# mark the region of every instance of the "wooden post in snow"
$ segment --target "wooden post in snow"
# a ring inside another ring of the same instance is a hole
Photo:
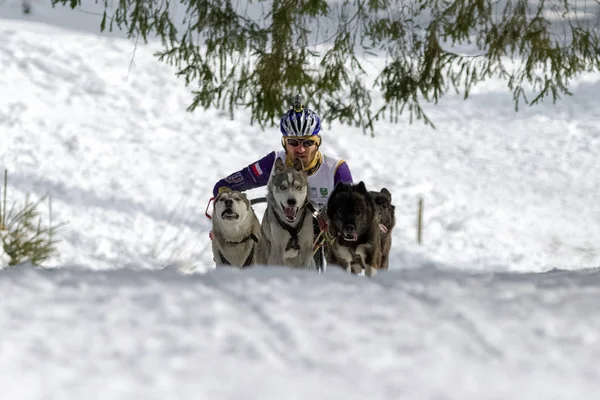
[[[423,205],[423,200],[424,199],[420,198],[418,204],[418,208],[417,229],[417,241],[419,245],[422,244],[422,225]]]

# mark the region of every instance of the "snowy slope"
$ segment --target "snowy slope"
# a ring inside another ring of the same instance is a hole
[[[0,61],[3,71],[0,116],[5,133],[0,148],[15,191],[51,194],[59,217],[69,222],[57,265],[82,263],[94,268],[134,265],[157,267],[173,262],[187,263],[202,270],[212,261],[207,252],[209,221],[202,216],[215,181],[278,147],[277,129],[266,131],[251,125],[241,109],[234,120],[216,110],[185,112],[192,95],[173,75],[173,70],[152,57],[151,49],[136,47],[129,39],[115,39],[42,25],[4,20]],[[364,180],[371,188],[388,187],[394,196],[399,220],[392,257],[397,267],[409,266],[417,259],[433,260],[462,268],[533,271],[561,268],[575,269],[598,266],[598,237],[600,214],[597,198],[600,164],[593,159],[600,147],[598,119],[597,77],[585,76],[575,83],[575,96],[556,105],[546,104],[514,114],[510,96],[496,81],[479,89],[467,102],[452,97],[429,109],[438,130],[416,125],[379,123],[375,139],[365,136],[357,129],[336,125],[324,131],[324,148],[347,158],[356,180]],[[424,247],[415,244],[416,204],[421,197],[425,204]]]

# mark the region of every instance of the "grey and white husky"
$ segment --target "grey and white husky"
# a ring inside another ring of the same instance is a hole
[[[257,264],[313,269],[317,268],[312,255],[313,251],[314,236],[312,214],[309,208],[308,191],[308,177],[304,171],[301,160],[295,160],[293,167],[287,167],[279,157],[275,163],[274,173],[269,182],[267,196],[267,207],[264,214],[261,226],[261,238],[259,242]]]
[[[250,203],[245,194],[238,191],[227,190],[222,192],[215,198],[212,217],[213,225],[212,229],[213,237],[212,243],[213,257],[217,267],[226,266],[246,267],[255,264],[257,253],[257,245],[260,235],[260,223],[252,208]]]

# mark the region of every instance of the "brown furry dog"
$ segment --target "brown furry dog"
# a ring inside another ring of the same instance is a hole
[[[380,225],[381,251],[382,255],[381,262],[381,269],[389,269],[389,255],[392,244],[392,231],[395,225],[395,207],[392,203],[392,195],[386,188],[382,188],[379,192],[375,191],[370,192],[379,213]]]

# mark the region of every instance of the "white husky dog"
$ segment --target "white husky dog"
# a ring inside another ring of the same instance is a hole
[[[213,256],[217,267],[229,265],[243,268],[255,264],[257,253],[256,249],[260,234],[260,224],[245,194],[238,191],[227,190],[220,193],[215,199],[213,209],[213,237],[212,244]]]
[[[316,269],[313,254],[314,236],[312,214],[309,209],[308,190],[308,177],[304,171],[301,160],[295,160],[293,167],[286,167],[279,157],[275,163],[275,171],[268,184],[267,203],[261,226],[261,237],[259,242],[257,264]]]

